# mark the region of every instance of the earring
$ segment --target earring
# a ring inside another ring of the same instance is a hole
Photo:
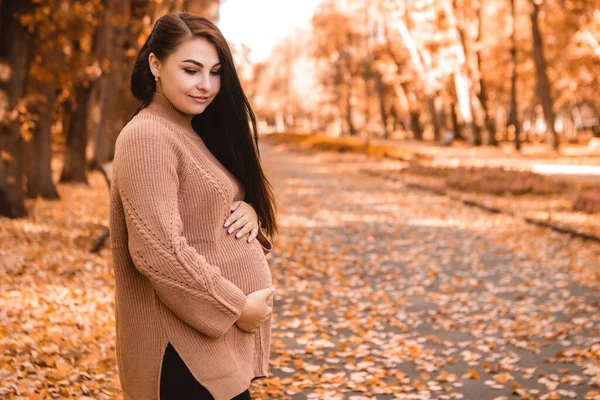
[[[155,81],[158,81],[159,77],[157,76],[155,76]]]

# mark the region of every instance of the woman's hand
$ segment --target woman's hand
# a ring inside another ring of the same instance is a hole
[[[269,298],[273,295],[275,288],[271,287],[265,289],[259,290],[251,293],[246,296],[246,302],[241,314],[235,324],[242,330],[248,332],[252,332],[259,328],[269,316],[272,312],[272,307],[269,306],[267,302]]]
[[[259,225],[258,224],[258,217],[253,207],[249,204],[243,201],[235,201],[231,208],[231,213],[224,223],[224,227],[228,229],[228,233],[231,234],[239,229],[236,235],[237,238],[241,238],[246,234],[248,234],[248,242],[252,242],[258,234]]]

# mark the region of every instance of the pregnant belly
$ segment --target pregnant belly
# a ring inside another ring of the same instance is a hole
[[[216,265],[220,267],[222,275],[236,285],[246,294],[250,293],[257,290],[266,288],[272,286],[272,278],[269,266],[261,245],[255,238],[250,244],[243,238],[238,239],[231,235],[226,235],[221,242],[219,249],[220,254],[225,255],[225,259]]]

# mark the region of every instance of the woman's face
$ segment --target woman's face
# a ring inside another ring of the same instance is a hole
[[[152,52],[149,56],[149,62],[153,75],[160,77],[156,83],[157,91],[169,99],[174,106],[184,113],[194,115],[202,113],[214,99],[220,90],[221,78],[221,66],[215,46],[205,38],[193,38],[182,43],[165,60],[160,61]]]

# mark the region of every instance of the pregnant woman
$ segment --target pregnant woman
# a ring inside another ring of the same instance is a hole
[[[255,117],[241,86],[227,42],[216,26],[207,19],[188,13],[169,13],[158,20],[137,58],[131,78],[132,92],[142,103],[137,113],[122,130],[116,142],[110,212],[111,245],[116,286],[116,344],[118,367],[124,398],[137,400],[168,399],[249,399],[250,380],[267,376],[269,353],[273,286],[270,270],[265,256],[273,247],[269,238],[277,231],[274,196],[260,163]]]

